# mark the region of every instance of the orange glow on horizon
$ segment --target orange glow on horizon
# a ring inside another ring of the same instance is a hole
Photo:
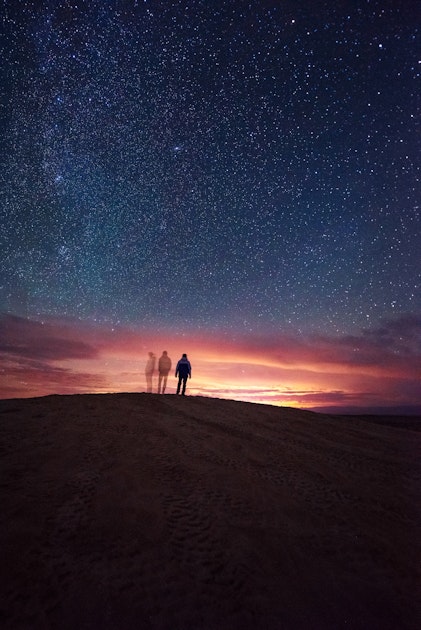
[[[187,382],[189,394],[300,408],[396,405],[409,401],[415,403],[419,400],[419,378],[421,370],[417,357],[412,361],[389,354],[385,349],[362,338],[357,353],[353,347],[359,340],[319,338],[304,341],[285,336],[274,339],[254,338],[229,339],[226,335],[194,334],[189,337],[154,331],[120,329],[114,330],[78,322],[50,322],[46,325],[13,317],[9,324],[10,346],[15,345],[16,351],[3,358],[1,368],[6,377],[1,384],[0,394],[2,398],[38,396],[55,393],[145,392],[144,370],[148,352],[153,350],[158,358],[165,348],[173,362],[166,393],[176,393],[175,364],[186,351],[192,364],[192,379]]]

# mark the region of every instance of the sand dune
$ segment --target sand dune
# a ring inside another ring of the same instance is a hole
[[[0,624],[2,628],[119,629],[211,630],[324,628],[405,629],[421,627],[419,613],[420,467],[417,462],[421,435],[415,418],[409,424],[357,418],[341,418],[296,410],[215,399],[137,394],[58,396],[35,399],[0,401],[1,472],[1,537],[2,543]]]

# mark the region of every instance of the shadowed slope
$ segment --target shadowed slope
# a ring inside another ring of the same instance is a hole
[[[126,394],[112,394],[0,401],[2,512],[1,534],[3,545],[1,618],[3,628],[103,628],[200,629],[269,628],[416,628],[417,540],[420,471],[415,452],[420,433],[363,420],[324,416],[305,411],[206,398]]]

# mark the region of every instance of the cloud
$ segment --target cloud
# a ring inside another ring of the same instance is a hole
[[[107,380],[102,376],[95,373],[76,371],[71,369],[53,365],[47,362],[24,359],[14,361],[10,359],[1,361],[0,373],[5,376],[1,378],[0,393],[1,398],[34,396],[51,394],[82,393],[103,390],[107,387]]]
[[[421,318],[413,314],[406,314],[396,318],[383,320],[378,328],[368,329],[363,329],[359,335],[348,335],[341,338],[321,338],[326,347],[334,349],[332,360],[360,367],[375,366],[387,371],[393,371],[397,368],[405,373],[408,371],[420,373],[421,369]]]
[[[336,404],[347,403],[357,401],[364,401],[368,402],[377,396],[372,392],[351,392],[338,391],[332,390],[334,391],[316,392],[298,393],[287,394],[296,401],[307,404],[309,403],[317,405],[323,403],[332,403]]]
[[[80,371],[66,366],[66,362],[73,360],[88,360],[98,357],[98,350],[88,343],[77,338],[76,332],[65,325],[47,324],[10,315],[1,315],[0,320],[0,398],[42,395],[50,393],[78,393],[98,390],[106,387],[106,378],[94,372]]]
[[[42,359],[56,361],[67,359],[83,359],[94,358],[98,356],[98,350],[88,343],[75,338],[75,331],[64,325],[58,326],[39,322],[11,315],[1,315],[0,320],[0,352],[9,356],[36,359]]]
[[[228,397],[245,400],[256,400],[260,402],[268,402],[272,404],[280,404],[287,405],[292,402],[301,404],[306,407],[310,405],[318,406],[324,404],[333,404],[337,405],[348,404],[357,402],[360,404],[364,403],[368,404],[377,399],[375,393],[362,391],[348,392],[337,390],[328,391],[312,390],[303,391],[301,390],[296,391],[292,390],[284,391],[274,388],[238,388],[234,387],[230,388],[205,387],[200,389],[201,395],[208,395],[214,397]]]
[[[410,354],[421,354],[421,317],[414,314],[404,314],[398,317],[385,319],[379,327],[371,330],[363,330],[362,335],[376,345],[383,345],[387,343],[388,347],[401,351],[403,350]]]
[[[293,367],[310,370],[357,372],[373,375],[414,376],[421,377],[421,317],[408,314],[394,319],[384,320],[379,327],[369,330],[362,330],[359,334],[340,336],[315,335],[311,336],[295,336],[279,333],[275,335],[247,337],[240,338],[234,345],[227,344],[230,353],[237,354],[238,358],[245,357],[253,358],[268,365],[272,364],[287,369]]]

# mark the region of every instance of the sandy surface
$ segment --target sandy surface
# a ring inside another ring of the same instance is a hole
[[[421,434],[415,418],[396,427],[396,421],[330,417],[297,410],[215,399],[137,394],[58,396],[36,399],[0,401],[1,567],[0,627],[10,628],[211,630],[325,628],[404,629],[421,627],[419,611],[421,584],[417,570],[420,563],[420,467],[417,463]]]

